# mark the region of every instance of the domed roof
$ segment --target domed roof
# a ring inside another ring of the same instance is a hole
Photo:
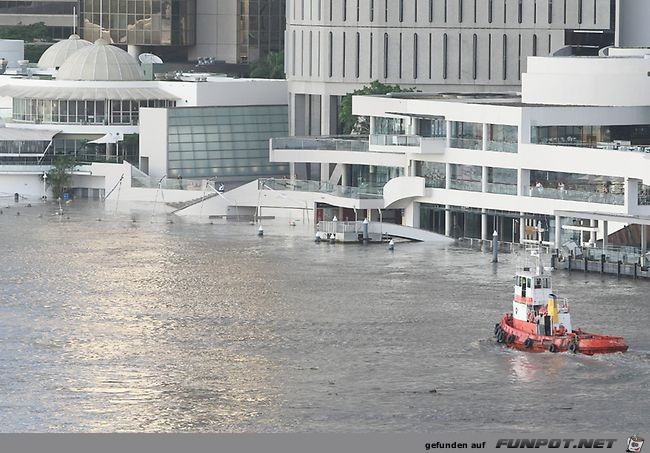
[[[46,69],[58,68],[65,62],[67,58],[77,51],[93,44],[88,41],[81,39],[79,35],[73,34],[66,40],[59,41],[48,48],[41,57],[38,62],[38,67]]]
[[[71,55],[59,69],[57,76],[57,80],[98,81],[138,81],[145,80],[145,76],[136,59],[120,48],[110,45],[105,39],[99,39],[92,45],[84,48]]]

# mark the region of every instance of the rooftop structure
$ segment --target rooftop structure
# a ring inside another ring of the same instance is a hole
[[[72,34],[68,39],[59,41],[48,48],[41,57],[38,62],[38,67],[46,69],[57,69],[76,51],[88,46],[92,46],[92,43],[82,39],[76,34]]]

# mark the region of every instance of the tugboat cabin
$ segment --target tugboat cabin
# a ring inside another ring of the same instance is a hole
[[[517,328],[533,335],[561,335],[572,332],[568,308],[566,301],[559,308],[557,298],[552,292],[552,281],[549,275],[544,274],[543,268],[538,269],[526,267],[516,273],[514,281],[513,318],[513,324]]]

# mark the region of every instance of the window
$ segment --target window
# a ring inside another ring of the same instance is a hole
[[[553,13],[553,0],[548,0],[548,23],[550,24],[552,23]]]
[[[503,9],[503,22],[504,24],[507,23],[507,0],[504,0]]]
[[[356,45],[355,52],[356,56],[355,71],[355,77],[359,79],[360,71],[360,34],[358,31],[356,34]]]
[[[301,0],[301,20],[303,20],[304,22],[305,16],[305,5],[304,1],[306,0]]]
[[[578,0],[578,8],[577,15],[578,13],[577,21],[578,19],[578,24],[582,24],[583,16],[583,0]]]
[[[537,56],[537,44],[538,46],[537,40],[537,36],[535,33],[532,38],[532,56]]]
[[[416,32],[413,36],[413,78],[416,79],[418,78],[418,35]]]
[[[403,22],[404,18],[404,0],[399,0],[399,22]]]
[[[597,23],[597,6],[598,0],[594,0],[593,7],[593,20],[595,26]]]
[[[563,0],[563,23],[566,24],[567,22],[567,0]]]
[[[503,54],[503,67],[502,76],[503,80],[507,80],[507,35],[504,34],[503,37],[503,50],[502,48]]]
[[[374,0],[370,0],[369,15],[370,22],[373,22],[374,20]]]
[[[420,0],[415,0],[414,3],[414,22],[417,22],[418,20],[418,1]]]
[[[477,34],[473,34],[472,51],[472,57],[473,61],[472,66],[472,71],[473,79],[476,80],[477,78]]]
[[[372,79],[373,77],[373,33],[371,32],[369,36],[369,78]]]
[[[535,25],[537,22],[537,0],[534,0],[533,11],[533,21]]]
[[[328,48],[329,52],[328,59],[328,74],[330,78],[333,76],[333,33],[329,31],[328,38]]]
[[[443,79],[446,80],[447,78],[447,63],[448,57],[447,53],[448,49],[448,38],[446,33],[444,34],[443,35],[443,64],[442,62]]]
[[[360,0],[356,0],[356,21],[359,22],[360,20]]]
[[[435,0],[429,0],[429,5],[428,9],[429,17],[429,22],[431,23],[433,22],[434,14],[434,8],[433,1]]]
[[[491,76],[492,58],[492,36],[490,33],[488,36],[488,80],[491,80]]]
[[[300,76],[304,76],[304,60],[305,62],[304,54],[305,46],[304,31],[305,30],[301,31],[301,45],[300,54],[301,72]]]
[[[388,20],[388,16],[389,2],[391,0],[385,0],[385,10],[384,8],[385,21],[387,24]]]
[[[518,22],[520,25],[523,21],[523,0],[518,0]]]
[[[389,42],[389,38],[388,33],[384,33],[384,64],[384,68],[383,75],[385,79],[388,78],[388,74],[389,64],[388,60]]]
[[[474,0],[473,15],[473,19],[474,23],[477,23],[477,1],[479,0]]]
[[[329,21],[332,22],[333,20],[333,0],[330,0],[329,3]]]
[[[488,5],[488,23],[492,23],[493,21],[493,0],[488,0],[487,7]]]
[[[309,33],[309,61],[308,59],[309,67],[309,76],[312,76],[312,72],[313,58],[312,59],[313,51],[313,33],[311,30]]]
[[[458,22],[461,23],[463,22],[463,0],[458,0]]]
[[[444,22],[447,23],[447,0],[444,0]]]
[[[346,21],[347,19],[347,0],[343,0],[342,7],[342,17],[343,21]]]

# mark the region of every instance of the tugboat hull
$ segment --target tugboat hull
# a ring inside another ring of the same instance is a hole
[[[495,326],[495,336],[498,342],[504,344],[508,347],[529,352],[567,352],[578,353],[587,355],[604,354],[627,351],[628,347],[623,338],[585,332],[578,329],[562,335],[541,335],[535,334],[536,324],[514,320],[510,314],[506,314]]]

